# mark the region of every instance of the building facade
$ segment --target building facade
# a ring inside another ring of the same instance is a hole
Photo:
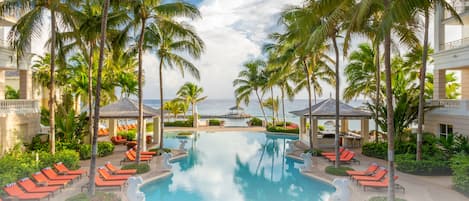
[[[16,17],[0,17],[0,155],[4,153],[19,143],[30,143],[33,136],[37,134],[40,130],[40,116],[39,101],[35,99],[33,89],[34,91],[31,67],[31,54],[27,53],[17,63],[17,58],[14,50],[9,45],[7,41],[9,32],[11,28],[16,22]],[[12,86],[19,89],[19,99],[5,100],[6,84],[14,85]],[[16,74],[16,78],[10,79],[6,78],[8,74]],[[12,81],[17,83],[8,83]]]
[[[433,56],[434,60],[434,89],[433,100],[426,101],[429,104],[439,107],[425,114],[425,130],[436,134],[441,137],[445,137],[449,134],[461,134],[469,137],[469,0],[453,0],[451,2],[464,23],[460,25],[459,21],[440,6],[435,9],[434,22],[434,46],[435,52]],[[459,72],[461,83],[461,94],[459,99],[453,100],[447,99],[446,92],[446,83],[445,76],[448,71],[454,71]]]

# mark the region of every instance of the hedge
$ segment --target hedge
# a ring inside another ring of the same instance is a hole
[[[366,156],[373,157],[381,159],[387,159],[387,143],[383,142],[378,142],[380,143],[367,143],[363,144],[362,149],[362,154]]]
[[[122,166],[121,170],[133,169],[137,169],[137,174],[142,174],[148,172],[150,170],[150,166],[148,164],[144,163],[138,165],[136,164],[130,164]]]
[[[353,168],[345,166],[339,166],[339,168],[335,168],[335,166],[328,166],[325,168],[325,172],[332,175],[339,176],[350,176],[345,172],[349,170],[354,170]]]
[[[191,127],[193,126],[193,122],[188,120],[189,121],[180,121],[168,122],[164,122],[164,126],[171,127]]]
[[[466,154],[461,153],[454,156],[451,160],[451,161],[450,165],[453,172],[453,176],[452,179],[454,184],[454,188],[458,191],[459,191],[469,197],[469,156]]]
[[[126,131],[121,131],[117,133],[118,137],[119,135],[121,136],[129,141],[135,141],[136,139],[136,130],[130,130]]]
[[[121,199],[116,193],[110,192],[98,192],[98,190],[92,198],[91,198],[85,193],[81,193],[77,195],[71,197],[65,200],[68,201],[93,201],[97,200],[102,201],[121,201]]]
[[[262,126],[262,120],[260,118],[254,117],[252,118],[248,121],[248,124],[251,126]]]
[[[451,175],[452,172],[449,166],[449,161],[445,160],[440,160],[436,158],[424,158],[423,160],[417,161],[414,154],[402,154],[400,155],[396,155],[396,169],[402,172],[417,175],[430,175],[434,176],[439,175]]]
[[[209,126],[220,126],[221,125],[221,121],[217,119],[210,119],[209,122]]]
[[[115,146],[110,142],[98,142],[98,157],[102,157],[110,155],[113,153]],[[79,152],[80,160],[86,160],[91,158],[91,145],[89,144],[81,144],[79,148]]]
[[[282,127],[269,127],[268,126],[267,131],[272,132],[287,133],[299,134],[299,128],[293,129],[285,129]]]

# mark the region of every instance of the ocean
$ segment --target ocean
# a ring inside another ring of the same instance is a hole
[[[229,108],[230,108],[236,105],[235,100],[223,99],[208,99],[198,104],[197,105],[197,110],[200,115],[221,115],[226,114],[230,112]],[[298,124],[300,118],[288,112],[292,111],[304,109],[308,107],[308,100],[303,99],[299,99],[289,102],[291,101],[286,100],[285,104],[286,116],[287,121],[293,122]],[[252,100],[248,106],[241,104],[240,106],[244,108],[244,112],[251,115],[256,117],[263,118],[261,110],[257,101]],[[225,126],[247,126],[246,122],[250,119],[221,119],[225,121]],[[160,104],[160,100],[156,99],[145,99],[144,104],[155,108],[159,108]],[[349,130],[360,130],[360,120],[351,120],[349,123]],[[354,107],[358,107],[363,106],[366,101],[362,100],[355,100],[348,103],[348,104]],[[266,114],[270,120],[272,116],[272,111],[266,108],[265,109]],[[280,120],[283,118],[281,105],[280,104],[279,112],[279,116]],[[370,130],[374,130],[374,121],[370,120]],[[319,121],[319,125],[324,124],[325,121]],[[188,114],[189,116],[191,113],[191,109],[189,109]],[[320,102],[321,100],[316,101]]]

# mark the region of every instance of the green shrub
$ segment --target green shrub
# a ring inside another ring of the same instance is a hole
[[[135,129],[131,129],[133,130],[121,131],[116,134],[119,135],[128,140],[129,141],[135,141],[136,139],[136,131]]]
[[[328,166],[325,168],[325,172],[332,175],[339,176],[347,176],[349,175],[345,172],[349,170],[354,170],[353,168],[345,166],[340,166],[337,168],[334,167],[336,166]]]
[[[151,132],[155,129],[154,128],[153,122],[150,122],[146,124],[146,132]]]
[[[469,196],[469,156],[462,153],[454,156],[451,160],[451,161],[450,165],[453,172],[453,176],[452,178],[454,186],[456,190],[461,192],[467,196]]]
[[[221,121],[217,119],[210,119],[209,122],[209,126],[220,126],[221,125]]]
[[[65,200],[68,201],[97,201],[95,200],[104,201],[121,201],[121,197],[120,199],[119,196],[114,193],[110,192],[96,192],[94,197],[92,198],[91,198],[85,193],[81,193],[77,195],[71,197]]]
[[[318,125],[319,132],[320,131],[325,131],[325,126],[323,125]]]
[[[268,126],[267,131],[272,132],[287,133],[299,134],[299,128],[291,129],[285,129],[282,127],[269,127]]]
[[[110,142],[98,142],[98,156],[101,157],[107,156],[112,154],[114,150],[114,144],[113,144]]]
[[[80,160],[86,160],[91,158],[91,145],[89,144],[81,144],[79,147],[79,154]]]
[[[314,156],[321,156],[321,154],[323,151],[319,149],[312,149],[314,150],[309,149],[307,150],[305,150],[304,153],[311,153],[313,157]]]
[[[37,135],[33,137],[30,146],[29,144],[29,149],[32,151],[48,151],[49,149],[48,135]],[[42,138],[46,138],[45,140]]]
[[[152,148],[154,149],[149,149],[150,152],[156,152],[156,155],[160,155],[165,152],[167,153],[171,153],[171,149],[167,148],[161,148],[163,149],[159,148]]]
[[[248,122],[249,125],[252,126],[262,126],[262,121],[261,119],[256,117],[252,117]]]
[[[373,157],[381,159],[387,159],[387,143],[383,142],[378,142],[380,143],[367,143],[363,144],[362,149],[362,154],[366,156]]]
[[[449,166],[449,161],[445,160],[436,159],[436,158],[427,157],[422,160],[418,161],[414,158],[416,158],[414,154],[404,154],[400,155],[396,155],[396,169],[402,172],[418,175],[451,175],[451,170]]]
[[[171,127],[192,127],[193,125],[193,121],[189,120],[185,121],[180,121],[168,122],[164,122],[164,126]]]
[[[122,166],[121,170],[122,169],[124,170],[129,169],[137,169],[137,174],[142,174],[148,172],[150,170],[150,166],[148,164],[144,163],[138,165],[136,164],[130,164]]]

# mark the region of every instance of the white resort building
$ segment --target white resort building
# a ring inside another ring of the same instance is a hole
[[[434,44],[435,53],[433,54],[434,62],[434,89],[433,100],[428,102],[432,105],[438,105],[439,107],[425,114],[425,130],[436,134],[445,137],[449,134],[461,134],[469,137],[469,0],[453,0],[452,3],[458,13],[463,21],[464,25],[461,25],[456,18],[451,16],[448,11],[445,11],[441,6],[436,9],[434,17]],[[446,94],[446,80],[445,76],[448,71],[454,71],[459,72],[461,83],[461,94],[458,100],[448,100]]]
[[[28,52],[19,62],[19,67],[17,64],[17,58],[14,50],[9,45],[7,41],[9,31],[16,22],[16,17],[0,17],[0,155],[12,148],[15,144],[24,142],[29,143],[32,137],[40,131],[40,116],[39,101],[35,99],[33,91],[33,83],[31,67],[31,59],[32,55]],[[19,91],[19,99],[15,99],[5,100],[5,94],[7,85]]]

